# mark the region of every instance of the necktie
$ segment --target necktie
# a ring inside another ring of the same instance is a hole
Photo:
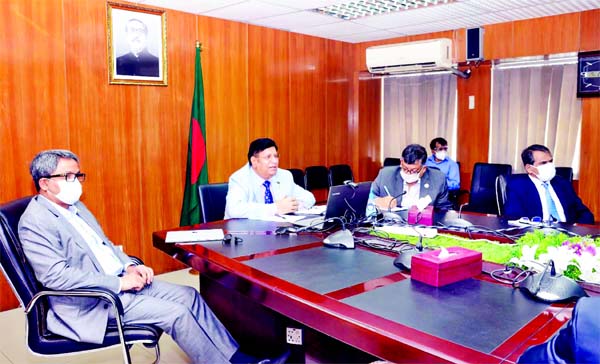
[[[270,188],[271,181],[266,181],[262,184],[265,188],[265,194],[264,198],[265,204],[271,204],[275,201],[273,201],[273,197]]]
[[[555,219],[553,220],[558,220],[558,212],[556,206],[549,190],[549,183],[544,181],[543,185],[545,189],[546,200],[548,208],[549,213],[549,217]]]

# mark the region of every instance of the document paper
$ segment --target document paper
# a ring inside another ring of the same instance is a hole
[[[195,230],[173,231],[168,231],[166,237],[165,242],[170,243],[188,242],[203,241],[207,241],[222,240],[224,237],[224,233],[222,229],[206,229],[202,230]]]

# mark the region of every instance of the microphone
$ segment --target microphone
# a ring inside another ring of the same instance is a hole
[[[403,192],[395,196],[389,201],[388,206],[388,211],[391,211],[391,208],[392,202],[396,200],[400,197],[401,197],[407,193],[407,191],[403,191]]]
[[[401,250],[398,255],[394,260],[393,264],[397,267],[401,269],[407,270],[411,270],[412,257],[423,252],[424,248],[422,242],[423,236],[415,229],[419,235],[419,239],[415,246],[405,250]]]

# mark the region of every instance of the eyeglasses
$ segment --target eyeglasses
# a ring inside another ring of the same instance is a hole
[[[80,182],[84,182],[86,178],[86,174],[84,173],[74,173],[70,172],[68,173],[60,174],[56,174],[43,177],[41,178],[48,178],[63,177],[68,182],[74,182],[77,178]]]
[[[413,174],[417,174],[421,172],[422,168],[423,167],[421,167],[414,169],[411,170],[407,168],[403,165],[401,167],[404,172],[411,175]]]

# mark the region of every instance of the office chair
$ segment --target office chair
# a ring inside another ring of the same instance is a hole
[[[287,169],[292,173],[293,179],[295,184],[301,186],[299,187],[305,188],[304,177],[304,171],[300,169],[294,168],[290,168],[292,169]]]
[[[346,164],[339,164],[337,165],[333,165],[329,167],[328,174],[328,182],[330,187],[332,186],[341,185],[345,183],[343,182],[349,180],[354,181],[353,177],[353,173],[351,167]]]
[[[318,189],[329,188],[328,169],[324,166],[310,166],[306,167],[304,176],[305,180],[305,188],[310,191]]]
[[[385,157],[383,164],[383,167],[392,166],[398,166],[402,163],[401,162],[400,158]]]
[[[163,331],[152,325],[131,325],[123,324],[122,319],[124,312],[119,296],[110,291],[102,289],[81,289],[65,291],[55,291],[46,289],[36,280],[35,275],[24,254],[17,232],[19,220],[32,197],[26,197],[0,205],[0,266],[12,289],[25,311],[27,324],[26,332],[27,338],[26,342],[29,350],[36,354],[44,356],[53,356],[77,353],[107,348],[117,345],[121,346],[124,363],[131,363],[129,349],[133,344],[140,343],[155,349],[155,364],[159,362],[160,356],[158,341]],[[49,309],[48,296],[65,296],[95,298],[107,301],[112,307],[115,312],[116,322],[108,325],[103,344],[95,344],[75,341],[55,334],[49,331],[46,325],[46,315]],[[142,263],[139,259],[132,257],[138,263]]]
[[[228,191],[228,183],[215,183],[211,184],[199,185],[199,194],[200,206],[202,214],[202,222],[205,223],[215,221],[223,220],[226,206],[226,198]]]
[[[461,206],[461,210],[484,213],[491,214],[499,214],[496,198],[496,178],[500,175],[506,177],[512,174],[512,166],[508,164],[503,164],[485,163],[477,162],[474,166],[468,203]]]
[[[504,215],[504,207],[506,200],[506,195],[507,181],[505,175],[499,175],[496,177],[495,184],[496,200],[498,213],[499,217]]]
[[[556,167],[556,175],[560,176],[566,179],[570,182],[574,181],[573,180],[573,169],[570,167]]]

